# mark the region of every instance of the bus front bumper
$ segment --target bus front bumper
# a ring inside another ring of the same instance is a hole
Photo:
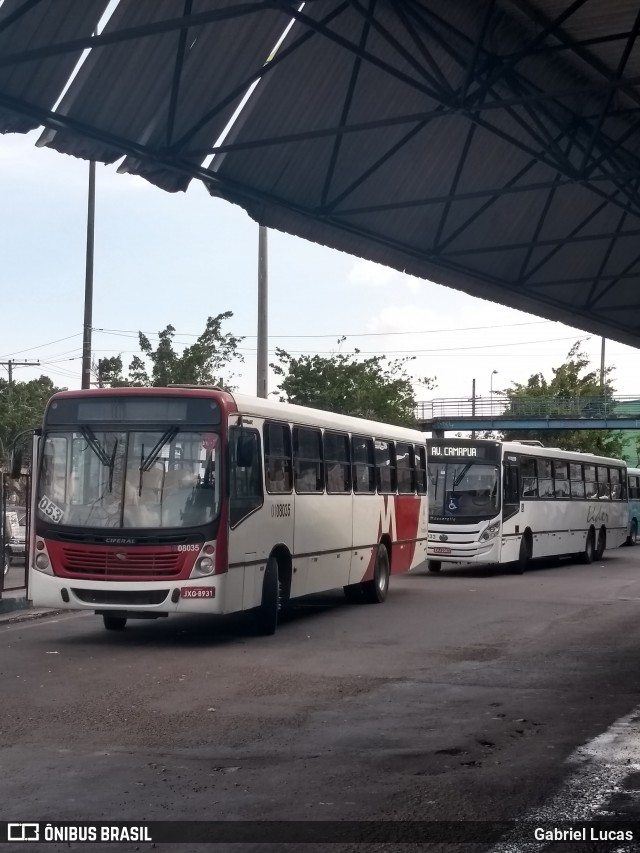
[[[500,541],[498,537],[487,542],[478,541],[461,543],[449,542],[446,546],[436,542],[429,542],[427,548],[427,559],[431,561],[438,561],[444,563],[470,563],[483,564],[500,562]]]
[[[146,618],[174,613],[209,614],[225,614],[227,573],[197,579],[174,582],[108,582],[79,580],[55,577],[30,568],[29,596],[35,607],[106,612],[113,611],[126,611],[132,618],[137,613]]]

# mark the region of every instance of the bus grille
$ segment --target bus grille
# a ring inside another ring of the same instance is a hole
[[[65,574],[77,577],[101,577],[114,579],[141,578],[174,578],[181,574],[183,566],[183,554],[177,552],[164,550],[159,552],[141,551],[132,549],[122,550],[63,547],[61,551],[61,567]]]
[[[160,605],[169,596],[169,590],[129,591],[71,589],[72,593],[81,601],[90,604],[96,604],[128,606]]]

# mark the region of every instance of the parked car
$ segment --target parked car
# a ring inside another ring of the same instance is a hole
[[[4,575],[8,572],[10,565],[19,561],[24,561],[26,549],[26,511],[24,507],[12,506],[6,510],[5,517],[5,546],[3,558]]]

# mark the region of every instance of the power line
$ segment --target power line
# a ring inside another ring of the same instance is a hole
[[[29,351],[46,347],[72,338],[77,337],[83,333],[81,332],[62,338],[42,344],[27,348],[17,351],[10,353],[5,353],[2,357],[9,357]]]
[[[343,337],[349,338],[358,337],[431,334],[464,331],[493,329],[505,327],[503,323],[490,325],[418,330],[359,333],[343,333],[301,334],[271,334],[270,338],[312,339],[319,338],[332,338],[337,339]],[[137,330],[110,329],[94,327],[94,331],[109,334],[119,334],[136,336],[141,333],[148,337],[157,337],[159,332],[141,332]],[[510,323],[508,327],[548,324],[557,321],[540,320],[515,323]],[[192,333],[175,331],[174,334],[190,337],[200,337],[202,333]],[[257,337],[257,335],[237,335],[244,339]]]

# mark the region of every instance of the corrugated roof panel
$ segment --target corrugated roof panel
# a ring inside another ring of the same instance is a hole
[[[109,161],[128,153],[123,167],[169,190],[184,189],[194,174],[210,178],[210,192],[240,204],[262,223],[478,295],[631,342],[640,341],[634,313],[616,310],[638,298],[640,264],[635,264],[636,237],[625,232],[640,230],[640,129],[634,126],[640,105],[639,86],[609,97],[626,39],[609,37],[630,32],[638,12],[638,0],[589,0],[575,9],[570,0],[384,0],[372,3],[314,0],[298,12],[298,3],[248,3],[243,0],[194,0],[174,112],[170,99],[181,45],[178,20],[186,10],[183,0],[123,0],[105,30],[106,39],[136,27],[135,38],[94,48],[62,101],[58,122],[43,138],[53,147],[78,156]],[[6,127],[32,128],[33,112],[54,102],[79,53],[6,68],[1,61],[7,50],[25,50],[90,33],[107,0],[48,0],[22,7],[23,0],[7,0],[0,10],[0,102]],[[264,77],[208,171],[198,167],[223,129],[251,78]],[[299,17],[271,66],[263,64],[292,15]],[[624,76],[640,76],[640,43],[629,54]],[[540,36],[546,23],[571,11],[558,32]],[[591,308],[585,301],[601,269],[605,277]],[[2,30],[2,20],[22,8],[30,11]],[[610,40],[582,47],[571,41],[602,37]],[[605,279],[629,268],[637,278]]]
[[[261,66],[289,18],[281,12],[266,14],[238,14],[188,28],[183,65],[173,127],[168,127],[173,77],[180,40],[180,30],[143,34],[136,39],[94,48],[57,110],[71,119],[123,140],[124,145],[79,137],[75,134],[58,131],[44,132],[42,143],[63,152],[110,163],[128,152],[126,144],[146,146],[165,152],[253,71]],[[183,16],[184,0],[122,0],[104,32],[112,33],[137,27],[152,27]],[[194,155],[178,153],[187,163],[199,164],[243,96],[239,94],[187,143],[189,149],[203,149]],[[217,16],[240,7],[239,0],[193,0],[192,17],[214,12]],[[242,51],[229,51],[229,45],[242,44]],[[131,163],[130,171],[137,171]]]
[[[21,0],[5,0],[0,9],[0,61],[52,45],[62,45],[76,39],[89,37],[95,29],[107,6],[109,0],[58,0],[30,5]],[[0,65],[0,94],[45,110],[52,110],[82,53],[81,49],[52,56]],[[39,120],[0,105],[0,133],[13,132],[24,133],[40,126]]]

